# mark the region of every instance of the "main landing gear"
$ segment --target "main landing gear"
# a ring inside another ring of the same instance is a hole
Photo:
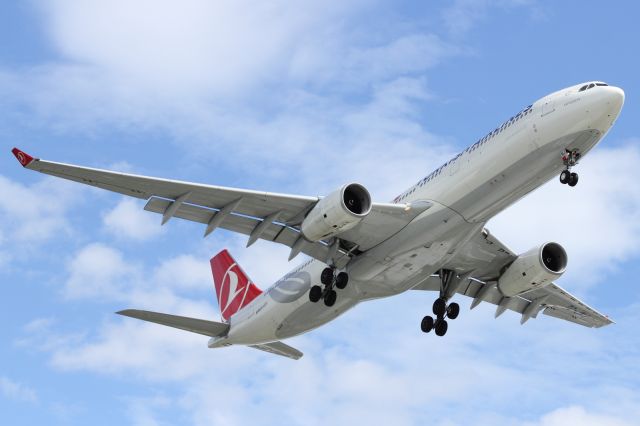
[[[577,150],[572,150],[566,149],[561,158],[566,168],[561,172],[560,177],[560,182],[563,184],[567,184],[572,187],[578,184],[578,174],[570,171],[571,167],[576,165],[581,155]]]
[[[312,286],[309,293],[309,298],[311,302],[316,303],[322,298],[326,306],[330,307],[334,305],[337,298],[337,294],[334,288],[343,289],[347,286],[349,278],[347,272],[341,272],[336,274],[335,268],[327,267],[322,272],[320,278],[324,288],[318,285]]]
[[[450,270],[441,270],[439,273],[441,283],[440,288],[440,297],[434,301],[432,309],[436,319],[428,315],[423,318],[421,322],[421,330],[427,334],[434,329],[436,336],[444,336],[448,328],[448,324],[445,318],[452,320],[456,319],[461,309],[457,303],[447,303],[448,301],[456,291],[458,286],[464,280],[457,277],[454,271]]]

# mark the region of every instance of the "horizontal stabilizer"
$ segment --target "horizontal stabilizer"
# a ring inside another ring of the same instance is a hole
[[[224,335],[228,332],[229,328],[228,324],[198,319],[147,311],[130,309],[117,312],[117,314],[159,324],[184,330],[212,337],[216,337]]]
[[[294,348],[279,341],[270,343],[255,345],[251,345],[250,347],[274,354],[286,357],[297,360],[303,356],[303,353]]]

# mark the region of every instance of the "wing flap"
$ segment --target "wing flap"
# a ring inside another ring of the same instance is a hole
[[[568,321],[591,328],[594,327],[599,327],[594,325],[592,320],[588,317],[580,314],[570,309],[557,306],[549,306],[544,309],[543,314],[556,318]]]
[[[303,353],[296,349],[279,341],[274,342],[270,343],[255,345],[251,345],[250,347],[267,352],[273,354],[282,356],[296,360],[300,359],[303,355]]]
[[[258,237],[267,241],[279,243],[293,248],[301,237],[300,231],[296,228],[291,227],[279,222],[275,222],[269,225]],[[224,229],[250,236],[254,229],[261,223],[262,219],[231,213],[225,217],[218,226]],[[187,203],[182,203],[173,216],[183,219],[200,223],[207,224],[218,214],[219,210],[207,208]],[[305,241],[299,251],[318,260],[325,261],[329,255],[330,247],[324,241],[312,242]],[[161,214],[171,205],[172,201],[156,197],[151,197],[146,205],[145,210],[156,213]],[[336,263],[339,267],[350,259],[342,250],[336,257]]]
[[[211,337],[216,337],[224,335],[228,332],[229,328],[228,324],[205,320],[148,311],[129,309],[116,312],[117,314],[141,320],[171,327],[204,335]]]

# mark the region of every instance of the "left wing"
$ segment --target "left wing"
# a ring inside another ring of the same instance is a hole
[[[240,189],[143,176],[53,162],[35,158],[15,148],[12,151],[24,168],[142,199],[148,199],[145,210],[162,214],[162,224],[175,217],[205,224],[204,237],[219,227],[249,236],[248,246],[260,238],[292,247],[290,259],[301,252],[324,262],[331,259],[340,267],[348,262],[353,250],[365,250],[378,244],[399,231],[420,213],[431,206],[424,202],[413,205],[401,204],[373,203],[371,212],[359,225],[342,236],[325,241],[311,242],[303,238],[300,231],[300,225],[306,215],[321,198],[317,197],[274,193]]]
[[[614,323],[609,317],[592,308],[554,283],[513,297],[505,297],[498,289],[496,283],[503,268],[515,260],[518,256],[485,229],[468,243],[460,252],[448,267],[452,269],[471,271],[472,278],[467,278],[457,286],[456,292],[474,299],[471,305],[472,309],[482,302],[486,302],[497,305],[496,318],[507,310],[511,310],[521,314],[521,324],[532,318],[536,318],[541,311],[546,315],[576,323],[588,327],[598,328]],[[413,289],[440,291],[440,278],[436,275],[432,275],[418,285]]]

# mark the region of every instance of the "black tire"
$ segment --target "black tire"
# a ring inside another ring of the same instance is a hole
[[[560,181],[562,184],[566,184],[569,183],[571,174],[570,173],[568,170],[563,170],[560,175]]]
[[[437,317],[441,317],[445,315],[446,311],[446,303],[445,299],[441,298],[439,298],[434,301],[433,306],[433,312]]]
[[[438,336],[443,336],[446,334],[448,327],[447,321],[443,319],[439,319],[435,321],[434,330],[435,328],[435,334]]]
[[[341,272],[337,275],[336,279],[335,284],[338,289],[343,289],[347,286],[349,278],[347,273],[343,272]]]
[[[329,290],[325,295],[324,298],[324,302],[327,307],[330,307],[334,305],[336,301],[337,297],[337,293],[333,290]]]
[[[569,178],[568,185],[572,187],[576,186],[578,182],[578,174],[576,173],[571,173]]]
[[[327,267],[322,271],[321,276],[321,283],[325,285],[329,285],[332,283],[333,279],[333,274],[334,272],[332,268]]]
[[[451,303],[447,308],[447,317],[452,320],[456,319],[458,316],[460,312],[460,308],[458,304],[456,303]]]
[[[421,329],[424,333],[428,333],[432,330],[434,325],[434,321],[433,317],[429,316],[426,316],[422,319],[421,324]]]
[[[318,302],[322,296],[322,289],[320,286],[316,285],[311,287],[309,294],[309,300],[314,303]]]

